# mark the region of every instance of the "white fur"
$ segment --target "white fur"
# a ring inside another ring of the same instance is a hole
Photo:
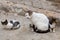
[[[13,27],[13,26],[12,22],[11,24],[9,20],[8,23],[5,27],[5,28],[9,29]],[[20,25],[21,24],[17,25],[16,27],[13,28],[18,28]],[[13,20],[12,19],[13,23],[17,21],[18,20]]]
[[[56,23],[52,23],[54,24],[50,25],[51,28],[55,28]]]
[[[54,32],[55,32],[56,24],[57,23],[53,23],[53,24],[49,26],[52,28],[54,29],[49,31]]]
[[[13,24],[12,25],[9,21],[6,28],[12,28]]]
[[[49,20],[48,19],[44,14],[40,13],[33,12],[31,16],[27,15],[27,18],[30,17],[33,24],[39,29],[44,31],[48,29]]]
[[[29,19],[30,18],[31,18],[27,12],[25,15],[25,17]]]

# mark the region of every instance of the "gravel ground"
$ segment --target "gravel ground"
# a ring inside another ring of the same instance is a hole
[[[13,14],[5,15],[1,13],[0,16],[0,21],[7,18],[8,20],[15,19],[19,20],[21,24],[21,27],[19,29],[15,30],[4,30],[3,27],[5,27],[1,25],[1,22],[0,25],[0,40],[60,40],[60,28],[58,27],[56,27],[56,32],[54,33],[49,32],[49,33],[42,34],[40,33],[41,34],[30,31],[28,24],[30,23],[29,20],[28,21],[25,17],[21,16],[14,16]]]

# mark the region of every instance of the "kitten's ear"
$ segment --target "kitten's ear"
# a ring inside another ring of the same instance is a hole
[[[8,21],[6,19],[5,21],[1,21],[2,26],[3,25],[7,25],[8,23]]]
[[[29,13],[32,13],[32,11],[30,10],[26,11]]]
[[[33,11],[29,10],[26,12],[30,14],[28,15],[32,15]]]
[[[4,20],[7,21],[7,20],[8,19]]]

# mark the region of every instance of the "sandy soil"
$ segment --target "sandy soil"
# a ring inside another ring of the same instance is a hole
[[[19,20],[21,24],[21,27],[19,29],[15,30],[5,30],[3,29],[4,25],[3,27],[0,22],[0,40],[60,40],[60,27],[58,27],[56,28],[56,32],[54,33],[48,32],[50,33],[41,34],[40,32],[40,34],[30,31],[28,24],[30,23],[29,20],[28,21],[25,17],[21,16],[14,16],[13,14],[5,15],[1,13],[0,16],[0,21],[7,18],[8,20],[15,19]]]

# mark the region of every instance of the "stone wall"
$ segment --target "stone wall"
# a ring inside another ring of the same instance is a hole
[[[9,13],[15,13],[13,14],[17,16],[18,15],[24,15],[26,13],[23,11],[30,10],[38,12],[43,13],[48,16],[52,16],[56,18],[60,21],[60,14],[56,12],[59,12],[60,12],[57,8],[57,7],[50,5],[54,2],[50,2],[45,0],[0,0],[0,13],[8,14]],[[54,10],[55,12],[53,12]],[[50,10],[50,11],[49,12],[49,10]]]
[[[59,12],[60,12],[60,5],[59,7],[60,3],[59,4],[60,1],[58,0],[8,0],[15,3],[17,3],[22,4],[36,8],[40,8],[52,11]]]

